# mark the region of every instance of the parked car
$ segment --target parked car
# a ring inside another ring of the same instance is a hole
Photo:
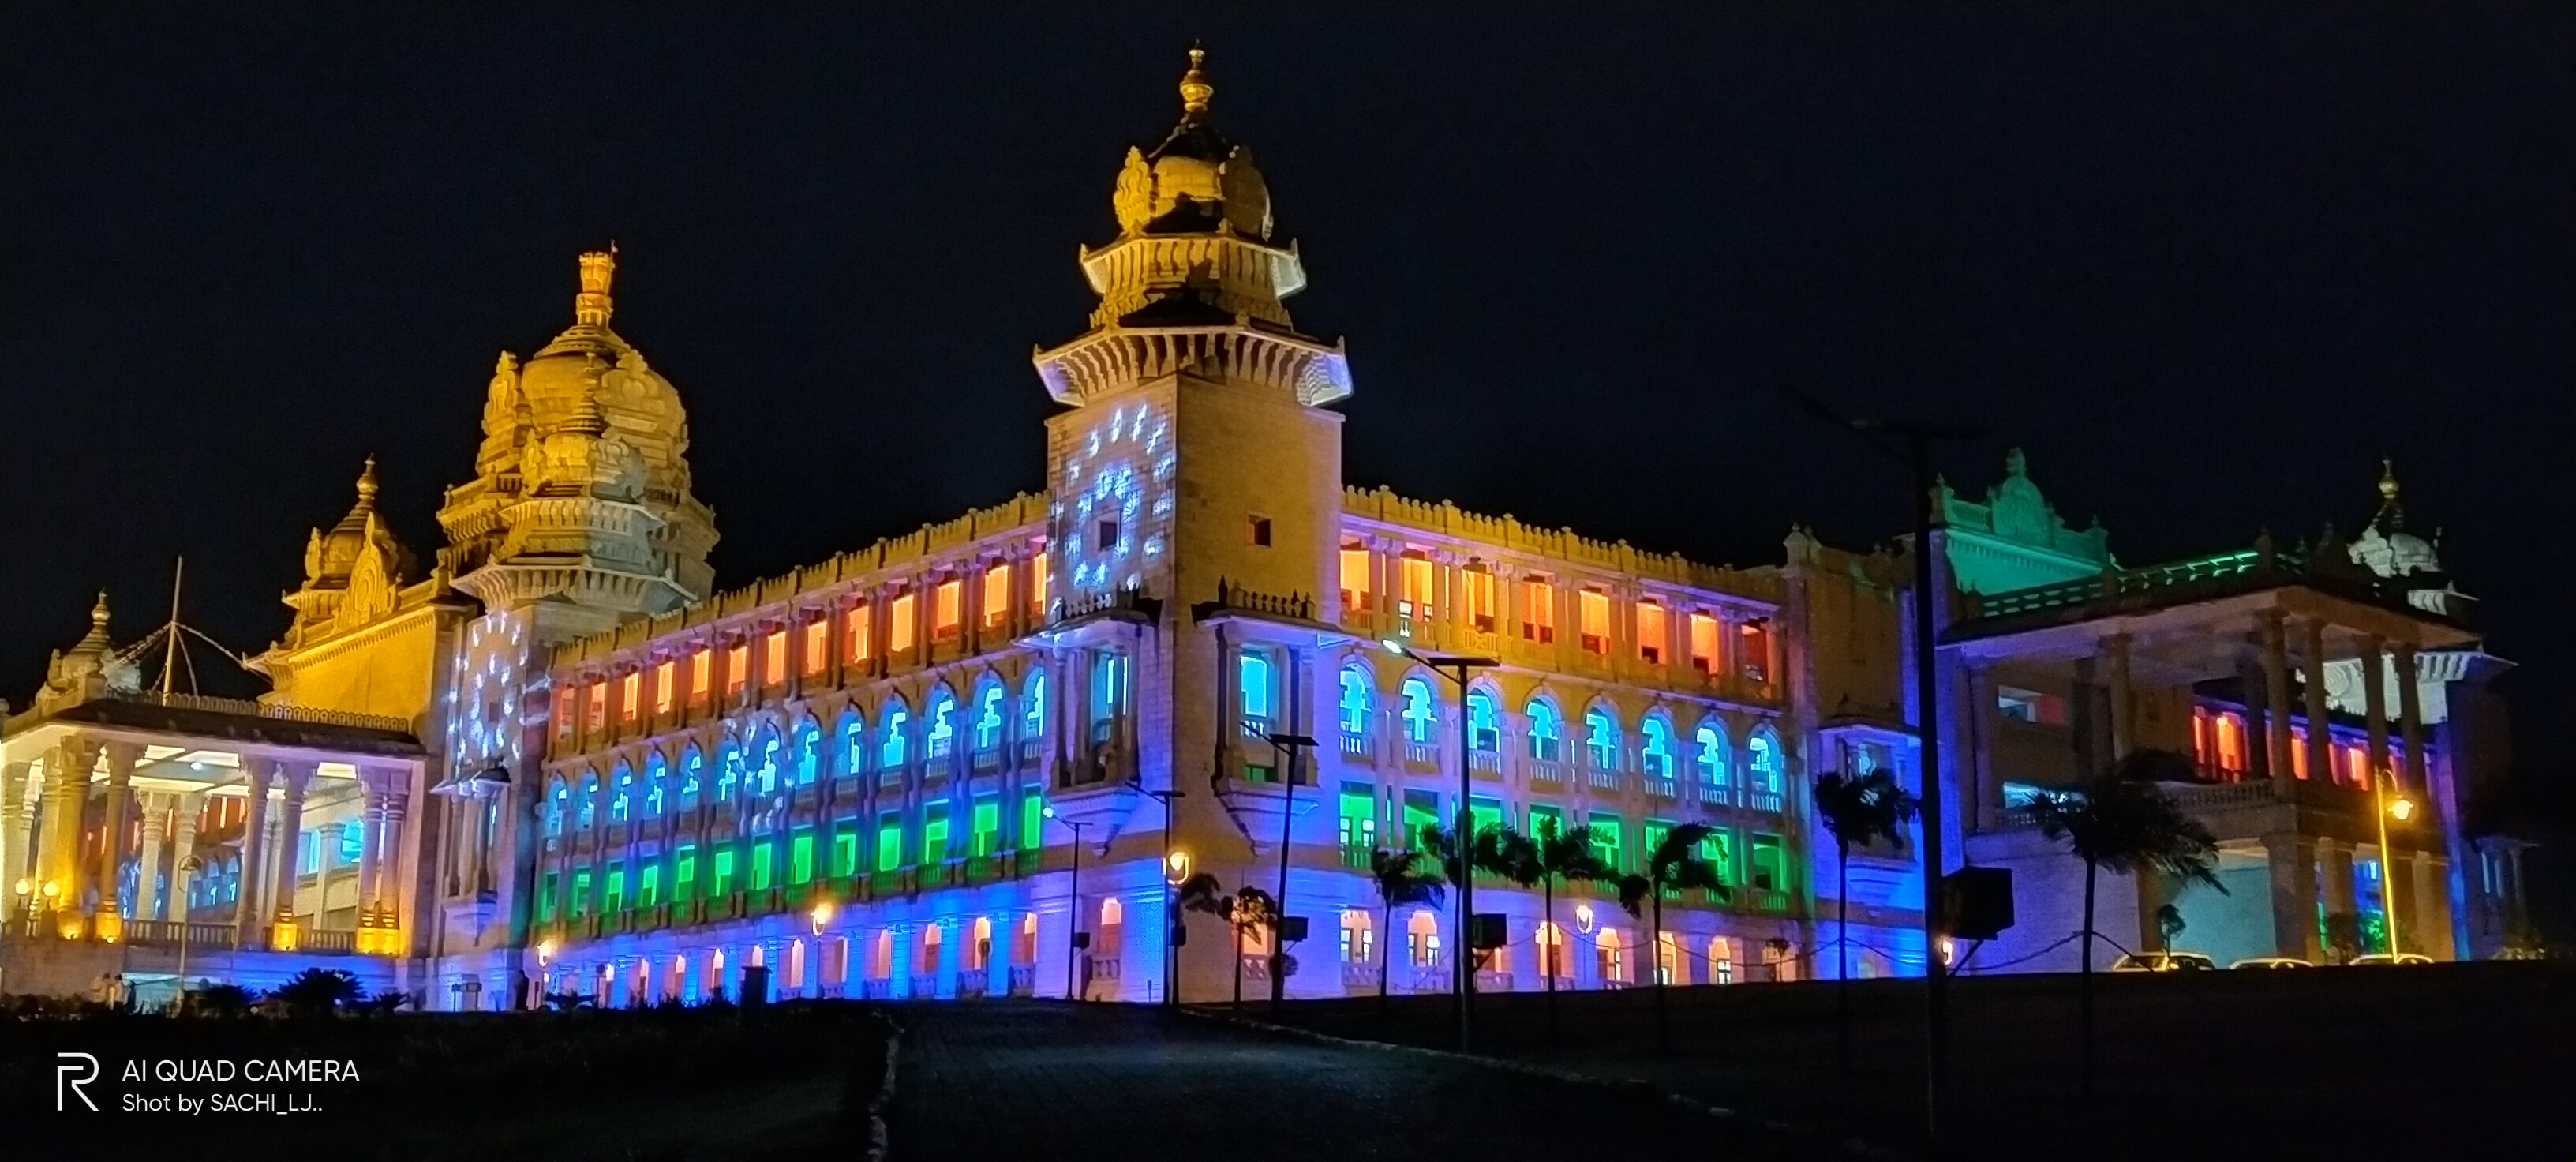
[[[2232,963],[2228,966],[2230,970],[2251,969],[2275,969],[2316,967],[2311,961],[2293,957],[2270,956],[2242,959]]]
[[[2398,953],[2396,954],[2367,954],[2356,957],[2349,963],[2356,966],[2375,965],[2424,965],[2434,963],[2431,958],[2422,954],[2410,953]]]
[[[2213,971],[2218,967],[2208,955],[2185,952],[2148,952],[2123,955],[2111,967],[2111,972]]]

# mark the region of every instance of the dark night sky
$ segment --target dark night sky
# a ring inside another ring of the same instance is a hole
[[[683,392],[699,490],[720,514],[719,581],[731,587],[1040,484],[1042,394],[1027,353],[1077,332],[1089,305],[1074,247],[1110,236],[1109,192],[1122,149],[1169,127],[1182,48],[1207,40],[1220,129],[1255,146],[1314,284],[1291,304],[1306,331],[1349,335],[1359,394],[1348,403],[1348,480],[1739,564],[1771,561],[1791,520],[1862,545],[1902,525],[1904,497],[1890,466],[1774,402],[1792,379],[1852,408],[1989,424],[1998,438],[1948,457],[1951,480],[1981,493],[2012,442],[2070,520],[2101,516],[2124,560],[2139,564],[2365,520],[2384,453],[2507,657],[2525,723],[2561,716],[2571,687],[2569,385],[2576,377],[2574,6],[1799,4],[1723,6],[1154,8],[556,7],[531,15],[453,6],[96,11],[11,5],[0,23],[0,429],[7,432],[0,692],[21,699],[104,585],[129,640],[159,620],[173,554],[189,558],[191,621],[244,648],[278,634],[308,528],[341,515],[359,459],[378,454],[399,533],[425,551],[440,488],[466,478],[494,353],[533,350],[568,322],[576,250],[619,240],[618,325]]]

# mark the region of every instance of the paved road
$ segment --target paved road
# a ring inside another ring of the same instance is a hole
[[[1148,1159],[1221,1156],[1230,1161],[1453,1157],[1496,1159],[1599,1155],[1805,1159],[1846,1156],[1819,1143],[1792,1139],[1741,1119],[1712,1117],[1628,1088],[1577,1084],[1411,1053],[1338,1045],[1244,1029],[1212,1019],[1137,1006],[1019,1002],[895,1008],[892,1015],[907,1029],[891,1125],[895,1157],[904,1162],[1010,1159]]]

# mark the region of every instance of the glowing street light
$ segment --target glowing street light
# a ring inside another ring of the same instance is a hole
[[[827,899],[816,902],[809,914],[810,927],[813,934],[818,937],[830,925],[836,914],[837,908],[833,901]]]
[[[2388,951],[2393,960],[2400,950],[2397,886],[2394,879],[2394,864],[2388,838],[2387,822],[2392,817],[2403,823],[2411,818],[2415,806],[2404,794],[2402,785],[2397,786],[2398,796],[2392,801],[2386,795],[2387,786],[2398,783],[2395,770],[2384,766],[2374,771],[2373,784],[2379,853],[2380,885]]]
[[[1187,878],[1188,856],[1171,848],[1177,801],[1188,793],[1178,788],[1156,790],[1145,787],[1139,774],[1129,785],[1137,792],[1155,799],[1165,807],[1164,860],[1167,887],[1164,899],[1163,916],[1166,933],[1163,968],[1164,986],[1163,1004],[1177,1005],[1177,971],[1178,949],[1185,930],[1177,911],[1172,890]]]
[[[1473,670],[1500,666],[1499,660],[1485,657],[1423,654],[1391,637],[1379,643],[1388,652],[1414,661],[1452,681],[1459,691],[1459,785],[1454,836],[1458,866],[1455,880],[1457,907],[1452,946],[1459,1025],[1459,1051],[1472,1052],[1472,1002],[1474,983],[1474,957],[1471,945],[1473,871],[1467,865],[1473,837],[1470,721],[1465,707]]]

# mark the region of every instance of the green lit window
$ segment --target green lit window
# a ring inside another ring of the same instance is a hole
[[[658,906],[660,902],[659,890],[661,869],[658,863],[647,863],[641,869],[638,886],[637,903],[639,907],[648,908]]]
[[[945,862],[948,857],[949,822],[947,818],[947,806],[944,801],[927,805],[922,833],[922,862],[927,865],[935,865]]]
[[[678,848],[673,881],[673,896],[675,900],[684,902],[691,898],[697,882],[697,862],[694,845]]]
[[[1789,887],[1782,839],[1777,835],[1756,834],[1751,837],[1749,846],[1751,886],[1758,890],[1769,891],[1786,891]]]
[[[1658,849],[1671,828],[1671,824],[1665,821],[1649,819],[1644,823],[1642,842],[1640,847],[1641,859],[1650,858],[1652,853]]]
[[[559,872],[549,871],[543,874],[538,902],[538,912],[540,921],[552,920],[556,916],[559,905],[558,890],[560,886]]]
[[[814,870],[815,838],[810,829],[801,829],[795,833],[791,840],[790,869],[790,883],[802,885],[811,881]]]
[[[1374,849],[1377,841],[1376,801],[1373,790],[1366,784],[1345,782],[1342,786],[1339,798],[1339,833],[1341,845],[1351,849]]]
[[[1034,850],[1043,846],[1044,836],[1043,800],[1035,794],[1029,794],[1022,797],[1021,826],[1019,845],[1022,850]]]
[[[1403,810],[1407,845],[1417,849],[1423,848],[1423,829],[1440,822],[1437,792],[1409,790],[1405,792]]]
[[[730,847],[715,851],[709,890],[711,897],[721,897],[729,894],[735,886],[735,874],[736,854]]]
[[[587,868],[579,868],[574,871],[571,913],[576,918],[590,915],[590,891],[592,883],[592,871]]]
[[[995,854],[998,846],[998,801],[991,796],[978,798],[973,807],[970,855],[981,857]]]
[[[1476,833],[1482,833],[1486,828],[1508,822],[1503,804],[1497,799],[1478,797],[1470,800],[1471,830]]]
[[[1736,883],[1735,854],[1737,847],[1733,832],[1725,828],[1716,828],[1701,840],[1699,855],[1701,859],[1711,865],[1721,879],[1730,884]]]
[[[830,875],[836,878],[849,876],[855,873],[858,857],[859,836],[851,829],[844,829],[836,832],[832,842]]]
[[[605,881],[603,911],[612,913],[622,910],[626,904],[625,897],[626,869],[622,863],[612,862],[608,868]]]
[[[1566,829],[1560,809],[1553,806],[1533,804],[1529,809],[1529,834],[1534,837],[1542,836],[1550,833],[1563,834]]]
[[[877,839],[876,870],[882,872],[895,870],[902,866],[903,832],[899,817],[889,815],[881,818]]]
[[[759,840],[752,845],[750,861],[750,886],[753,891],[765,890],[772,885],[774,857],[774,842],[769,840]]]
[[[1592,833],[1596,856],[1605,866],[1613,871],[1625,870],[1622,858],[1622,821],[1614,815],[1592,814],[1587,821]]]

